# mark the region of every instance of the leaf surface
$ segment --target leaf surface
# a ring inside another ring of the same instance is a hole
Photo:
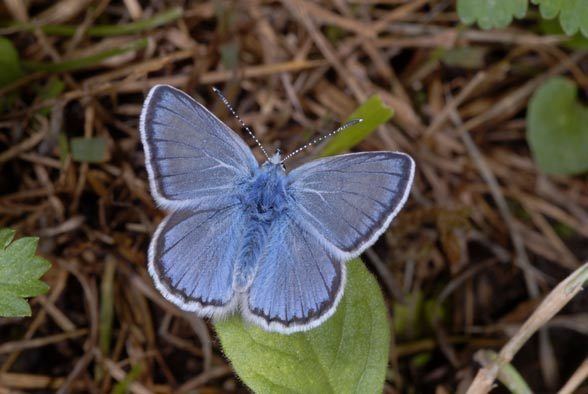
[[[588,37],[588,1],[584,0],[532,0],[533,4],[539,5],[540,12],[543,18],[552,19],[559,15],[560,24],[563,30],[566,34],[571,36],[575,34],[579,31],[585,36]]]
[[[38,279],[52,266],[47,260],[35,255],[38,239],[34,237],[25,237],[13,242],[14,230],[2,229],[0,233],[0,317],[31,316],[31,310],[25,298],[37,296],[44,293],[48,290],[48,286]]]
[[[364,140],[380,126],[392,118],[394,113],[393,109],[383,103],[379,96],[375,95],[367,100],[354,111],[349,117],[347,121],[354,119],[362,119],[362,122],[350,127],[350,128],[337,134],[330,139],[328,141],[320,155],[323,157],[346,152]]]
[[[577,92],[577,87],[571,80],[561,77],[554,77],[544,83],[535,93],[531,99],[527,114],[527,139],[537,165],[545,172],[553,174],[578,174],[588,171],[588,108],[578,101]]]
[[[347,263],[348,279],[344,295],[335,314],[322,325],[306,332],[287,335],[266,332],[255,326],[246,323],[238,316],[215,325],[225,353],[231,361],[235,370],[243,381],[256,393],[382,393],[388,358],[390,331],[386,307],[377,281],[367,270],[361,260],[357,259]]]
[[[0,37],[0,88],[15,81],[24,74],[21,67],[19,55],[11,41],[5,37]]]
[[[468,25],[477,23],[479,27],[483,29],[502,28],[506,27],[512,22],[513,18],[523,18],[526,14],[528,6],[528,0],[458,0],[457,5],[458,14],[461,20]]]

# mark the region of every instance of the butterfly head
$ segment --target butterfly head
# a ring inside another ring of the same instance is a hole
[[[272,165],[279,168],[285,172],[285,167],[283,163],[282,156],[282,151],[278,148],[273,156],[271,156],[267,162],[263,165]]]

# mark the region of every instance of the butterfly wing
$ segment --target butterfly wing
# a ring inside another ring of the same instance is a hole
[[[186,209],[171,213],[159,226],[152,239],[149,250],[149,272],[158,288],[165,298],[177,305],[183,310],[194,311],[206,316],[219,315],[232,311],[237,304],[232,290],[234,262],[237,257],[242,235],[242,227],[244,223],[242,211],[238,205],[218,209],[193,211]]]
[[[411,157],[403,153],[387,152],[364,152],[347,154],[316,160],[294,170],[289,174],[291,195],[295,201],[295,218],[303,228],[312,233],[336,255],[343,260],[347,260],[358,255],[375,242],[403,206],[408,196],[414,176],[414,162]]]
[[[241,138],[204,107],[186,94],[170,86],[159,85],[152,88],[144,104],[141,115],[140,128],[152,194],[157,203],[165,208],[174,209],[185,207],[198,207],[204,209],[211,206],[218,207],[231,203],[226,201],[239,179],[249,175],[258,165],[251,151]]]
[[[287,212],[273,223],[268,233],[268,240],[258,262],[259,266],[255,277],[242,302],[242,310],[245,318],[270,331],[289,333],[305,330],[318,326],[333,313],[342,295],[345,281],[345,265],[329,253],[326,247],[297,223]]]

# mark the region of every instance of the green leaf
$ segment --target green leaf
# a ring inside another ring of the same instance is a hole
[[[357,124],[351,127],[347,130],[336,135],[330,139],[320,154],[323,157],[341,153],[347,151],[358,144],[365,139],[381,125],[391,119],[394,113],[393,109],[384,104],[379,96],[375,95],[367,100],[350,115],[347,121],[354,119],[363,119],[363,122]]]
[[[584,0],[532,0],[533,4],[539,5],[541,16],[547,19],[553,19],[559,14],[560,23],[562,28],[567,35],[573,35],[579,31],[585,36],[588,37],[588,1]]]
[[[361,260],[357,259],[347,263],[348,279],[344,295],[335,314],[322,325],[307,332],[287,335],[266,332],[259,328],[243,322],[238,316],[216,324],[216,330],[225,352],[242,380],[256,393],[350,393],[382,393],[390,341],[390,332],[386,306],[376,280],[367,270]]]
[[[568,79],[561,77],[554,77],[547,81],[535,92],[530,102],[527,115],[527,138],[535,160],[542,171],[554,174],[576,174],[588,171],[588,109],[578,101],[576,85]]]
[[[449,66],[456,67],[461,67],[467,69],[477,69],[482,68],[485,64],[485,57],[488,52],[488,49],[484,47],[460,47],[456,48],[451,48],[443,51],[440,57],[443,63]]]
[[[11,229],[0,229],[0,249],[5,249],[10,243],[13,239],[15,234],[15,230]]]
[[[563,35],[565,34],[558,21],[554,19],[549,20],[547,19],[541,19],[539,26],[541,32],[548,35]],[[579,33],[577,33],[568,40],[563,43],[566,47],[573,49],[580,50],[584,50],[588,49],[588,36],[586,37]]]
[[[23,75],[23,73],[20,62],[19,55],[11,41],[3,37],[0,37],[0,88],[13,82]]]
[[[0,317],[25,316],[31,316],[31,309],[24,298],[36,296],[45,293],[49,287],[38,279],[52,266],[48,261],[35,255],[38,239],[34,237],[25,237],[13,242],[14,230],[2,229],[0,233]]]
[[[523,18],[526,14],[528,6],[528,0],[458,0],[457,5],[458,14],[463,23],[470,24],[477,23],[481,29],[503,28],[509,25],[512,21],[514,17],[519,18]]]
[[[107,156],[106,141],[101,137],[86,138],[82,137],[78,137],[70,139],[72,157],[75,161],[97,163],[107,161]]]

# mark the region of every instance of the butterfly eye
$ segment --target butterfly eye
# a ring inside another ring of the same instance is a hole
[[[282,163],[280,163],[280,165],[283,171],[286,171],[286,166]]]

